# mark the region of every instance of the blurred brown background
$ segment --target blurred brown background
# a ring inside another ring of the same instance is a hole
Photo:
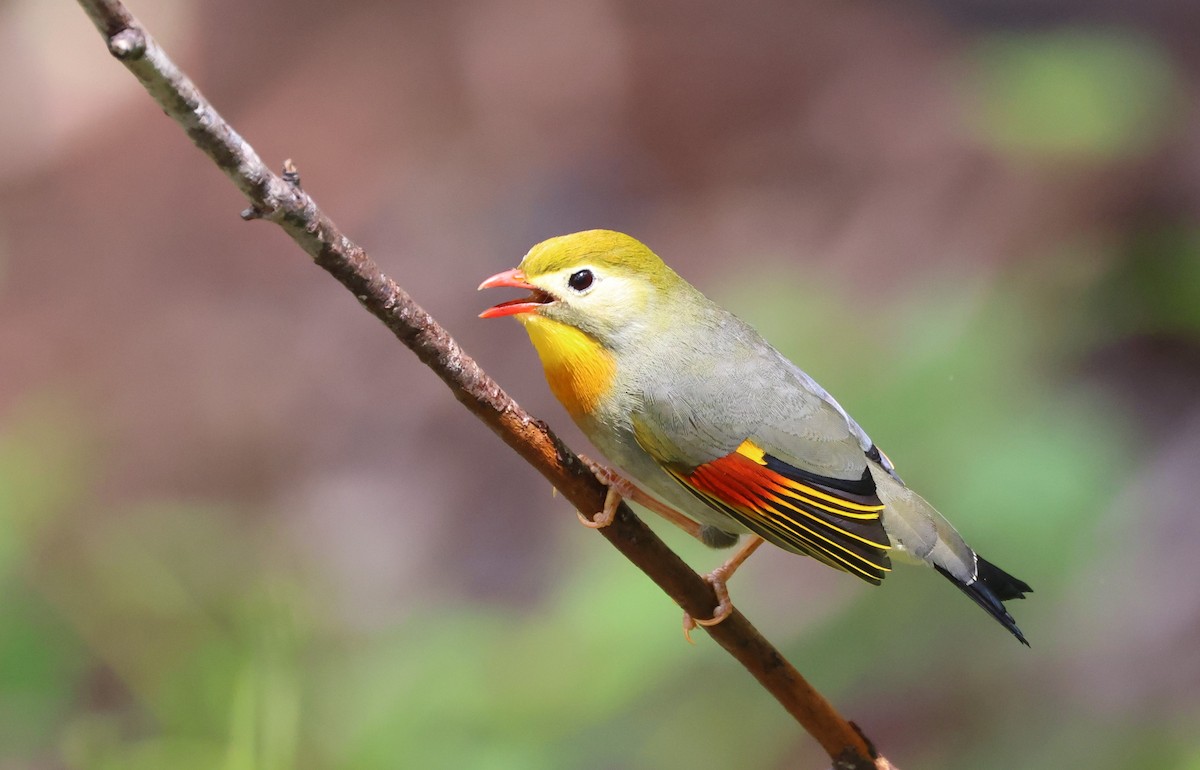
[[[637,235],[693,283],[747,319],[831,390],[982,554],[1034,585],[1036,594],[1011,608],[1034,646],[1026,651],[936,575],[903,570],[875,590],[812,562],[773,552],[755,558],[733,583],[736,602],[901,768],[1200,768],[1200,522],[1193,493],[1200,451],[1200,7],[1191,2],[629,2],[624,0],[388,2],[134,0],[131,9],[272,167],[295,158],[306,189],[526,407],[588,450],[548,391],[524,335],[515,325],[474,318],[491,301],[473,288],[547,236],[604,226]],[[824,767],[820,751],[712,642],[682,643],[676,607],[594,535],[364,311],[272,226],[238,219],[244,201],[110,56],[73,2],[0,1],[0,768],[523,768]],[[722,558],[663,532],[701,570]]]

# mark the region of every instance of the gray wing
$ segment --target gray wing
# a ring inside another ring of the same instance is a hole
[[[689,342],[673,362],[679,371],[661,372],[647,381],[658,384],[640,390],[642,426],[654,425],[650,439],[675,461],[692,467],[728,454],[749,437],[796,468],[836,479],[860,479],[865,473],[868,459],[878,452],[865,432],[820,385],[761,338],[748,324],[726,314],[718,333],[705,334]],[[881,464],[890,471],[890,464],[881,455]]]
[[[715,355],[674,357],[684,367],[702,365],[704,370],[684,368],[667,388],[642,394],[643,408],[632,417],[636,441],[691,495],[780,547],[810,556],[876,584],[890,571],[890,542],[881,520],[882,509],[863,444],[870,441],[821,388],[764,342]]]

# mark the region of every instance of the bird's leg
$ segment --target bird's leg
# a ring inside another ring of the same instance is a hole
[[[733,612],[733,606],[728,592],[727,583],[734,573],[764,541],[762,537],[755,535],[749,538],[738,550],[735,554],[705,577],[712,586],[717,597],[718,603],[710,619],[695,619],[685,612],[683,622],[685,638],[692,643],[690,633],[697,626],[711,627],[725,620]]]
[[[576,513],[581,523],[590,528],[599,529],[610,525],[623,498],[638,503],[656,513],[707,545],[702,534],[703,526],[685,515],[650,496],[612,469],[595,462],[582,455],[581,460],[590,468],[600,481],[608,487],[603,510],[589,520],[581,513]],[[685,638],[692,643],[690,632],[698,626],[711,627],[725,620],[734,611],[726,583],[734,573],[764,541],[762,537],[754,535],[750,537],[728,560],[704,577],[712,585],[718,601],[712,617],[706,620],[693,618],[685,612],[683,622]]]
[[[617,508],[623,499],[638,503],[672,523],[695,538],[704,542],[701,534],[702,526],[687,516],[655,499],[637,487],[631,482],[610,468],[598,464],[586,457],[580,458],[591,469],[598,479],[608,487],[603,510],[589,520],[582,514],[577,514],[582,524],[590,528],[597,529],[609,526],[615,518]]]

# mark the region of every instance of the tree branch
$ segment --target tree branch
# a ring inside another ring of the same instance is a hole
[[[318,265],[331,274],[447,384],[454,396],[554,485],[572,505],[589,517],[603,507],[606,489],[545,424],[524,412],[403,289],[383,273],[362,248],[350,240],[298,185],[298,177],[288,161],[283,178],[268,170],[251,146],[234,131],[126,8],[116,0],[78,0],[106,41],[109,51],[135,75],[152,97],[248,198],[251,206],[242,217],[267,219],[281,226]],[[704,629],[723,648],[736,658],[826,750],[838,770],[890,767],[852,723],[847,722],[751,624],[737,609],[723,623]],[[717,602],[711,585],[693,571],[649,529],[623,504],[613,524],[599,532],[693,617],[707,617]]]

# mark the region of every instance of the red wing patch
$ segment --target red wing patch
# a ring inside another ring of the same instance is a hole
[[[809,555],[833,567],[852,573],[869,582],[879,584],[890,569],[889,549],[891,545],[880,519],[883,508],[868,469],[860,480],[833,479],[804,471],[767,454],[748,439],[733,453],[696,467],[689,472],[668,471],[693,495],[715,509],[728,515],[755,533],[785,549]]]

